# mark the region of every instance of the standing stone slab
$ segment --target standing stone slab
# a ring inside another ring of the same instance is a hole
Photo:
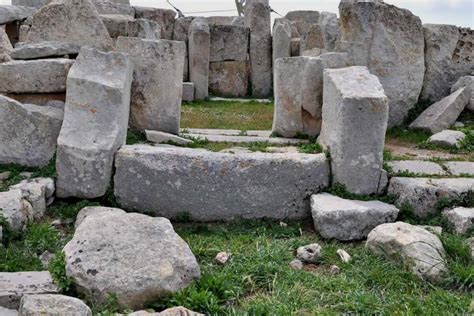
[[[100,17],[102,21],[108,30],[109,34],[112,38],[116,38],[119,36],[128,36],[128,28],[129,24],[136,20],[131,16],[127,15],[111,14],[101,14]]]
[[[345,50],[354,60],[354,65],[368,66],[370,72],[378,77],[383,86],[389,101],[389,127],[402,124],[410,109],[417,103],[422,88],[425,70],[424,55],[424,41],[422,24],[420,19],[409,11],[381,2],[351,2],[341,2],[339,7],[341,24],[341,40],[345,45]]]
[[[433,104],[422,113],[418,117],[415,121],[411,123],[409,127],[412,129],[419,129],[434,134],[447,129],[453,125],[461,113],[470,101],[470,88],[466,87],[458,90],[447,97]]]
[[[119,37],[117,44],[117,51],[125,53],[130,56],[133,66],[132,101],[131,106],[130,127],[140,130],[150,129],[175,134],[179,133],[182,93],[183,62],[185,54],[185,44],[182,42],[162,40],[153,41],[134,38]]]
[[[233,61],[248,61],[249,29],[245,27],[226,25],[216,25],[214,26],[210,26],[210,43],[211,47],[210,52],[210,62]]]
[[[0,25],[2,25],[7,24],[12,22],[24,20],[33,15],[36,10],[35,8],[29,7],[10,5],[0,5]]]
[[[57,139],[60,131],[63,119],[63,110],[47,106],[40,106],[29,104],[22,104],[12,99],[0,95],[0,164],[8,164],[12,163],[27,166],[46,166],[53,157],[56,150]]]
[[[19,309],[19,316],[31,316],[35,315],[50,316],[65,316],[69,315],[74,316],[92,316],[92,313],[89,307],[82,301],[76,298],[57,294],[40,294],[38,295],[24,295],[21,301]]]
[[[15,48],[11,53],[11,57],[14,59],[26,60],[31,59],[36,59],[48,57],[58,57],[66,55],[77,55],[81,49],[80,45],[74,43],[70,43],[58,42],[53,41],[51,42],[29,43],[25,43],[21,45],[17,44]]]
[[[272,43],[273,65],[275,65],[276,60],[280,58],[291,57],[291,24],[289,20],[283,18],[275,19],[272,35],[273,36]]]
[[[332,238],[343,241],[358,240],[366,238],[370,231],[381,224],[395,221],[398,215],[399,211],[395,206],[378,201],[361,201],[349,200],[328,194],[324,193],[311,196],[311,210],[314,223],[316,230],[323,238],[332,239]]]
[[[209,76],[209,92],[214,95],[225,97],[244,97],[248,95],[249,71],[248,61],[226,61],[224,62],[214,62],[210,63]]]
[[[53,282],[53,280],[49,272],[46,271],[42,272],[24,272],[8,273],[4,272],[0,273],[0,306],[13,309],[19,309],[20,301],[23,295],[38,294],[51,294],[58,293],[58,288]]]
[[[208,95],[209,78],[210,50],[210,29],[206,18],[195,18],[191,24],[189,31],[188,46],[189,44],[189,78],[191,82],[193,82],[195,89],[195,99],[200,100],[205,99]]]
[[[340,39],[340,31],[339,20],[335,13],[327,12],[322,11],[320,14],[319,22],[321,29],[323,37],[324,44],[324,48],[328,51],[335,51],[336,42]]]
[[[120,204],[127,209],[142,212],[147,211],[170,218],[175,218],[184,212],[189,213],[192,220],[205,221],[231,220],[239,217],[248,218],[261,218],[265,217],[277,219],[294,218],[306,218],[309,212],[309,197],[329,184],[329,163],[324,155],[290,154],[269,154],[263,153],[237,154],[217,153],[186,148],[164,148],[141,145],[123,147],[116,156],[116,172],[114,180],[114,192]],[[270,188],[267,183],[273,183]]]
[[[56,166],[58,174],[57,183],[57,197],[95,198],[105,194],[110,182],[113,161],[115,152],[125,143],[130,109],[130,95],[132,76],[132,65],[128,57],[121,53],[103,53],[91,48],[83,47],[68,77],[64,122],[58,140],[58,147],[56,161]]]
[[[59,2],[53,2],[43,7],[36,12],[33,17],[32,26],[28,34],[27,42],[33,43],[47,41],[52,41],[69,42],[81,45],[91,46],[104,51],[108,51],[113,49],[113,42],[94,5],[90,0],[63,0]]]
[[[135,6],[135,18],[140,19],[147,19],[158,23],[161,29],[161,39],[173,40],[173,35],[174,25],[176,13],[174,10],[157,8],[143,7],[139,7]]]
[[[40,93],[63,92],[66,90],[66,80],[69,70],[75,61],[67,59],[42,59],[29,61],[15,60],[0,64],[0,78],[3,78],[0,82],[0,93],[13,93],[17,94],[26,93]]]
[[[383,153],[388,115],[388,101],[383,88],[376,76],[370,74],[366,67],[357,66],[346,68],[324,70],[324,102],[322,112],[322,128],[319,140],[324,147],[328,148],[331,154],[332,161],[331,165],[334,182],[344,185],[348,191],[359,194],[370,194],[378,192],[381,184],[382,174]]]
[[[250,54],[250,65],[252,88],[253,96],[257,98],[265,98],[271,95],[272,91],[272,46],[271,23],[271,9],[268,0],[252,0],[245,4],[245,26],[250,29],[250,44],[249,48]]]
[[[470,90],[471,95],[470,96],[470,102],[467,107],[470,111],[474,111],[474,76],[472,75],[470,76],[466,76],[462,77],[453,85],[451,89],[451,93],[453,93],[459,89],[464,87],[468,87]]]
[[[8,36],[3,28],[0,28],[0,55],[5,54],[10,54],[13,49],[13,47],[8,37]]]
[[[448,95],[452,86],[460,77],[474,74],[474,62],[472,50],[474,45],[474,30],[467,28],[462,28],[452,25],[430,24],[423,25],[426,50],[425,56],[426,64],[426,71],[424,79],[423,90],[420,98],[427,101],[436,102]]]
[[[190,102],[194,101],[194,84],[191,82],[183,82],[183,88],[182,101],[185,102]]]
[[[474,179],[470,178],[437,179],[423,178],[411,178],[395,177],[390,180],[388,191],[388,195],[397,196],[396,205],[401,207],[405,204],[411,206],[415,215],[422,218],[426,218],[432,215],[436,215],[436,204],[442,199],[457,199],[466,197],[469,192],[474,190]]]

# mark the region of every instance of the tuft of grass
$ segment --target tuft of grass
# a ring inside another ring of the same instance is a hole
[[[315,142],[310,142],[312,143],[302,144],[301,144],[298,146],[300,154],[301,153],[312,154],[316,154],[324,152],[323,151],[323,149],[321,145]]]
[[[430,136],[430,134],[423,131],[415,130],[411,130],[404,127],[395,127],[387,130],[386,137],[388,139],[394,139],[398,140],[402,142],[416,144],[421,144],[426,142]]]
[[[72,278],[68,277],[66,274],[66,269],[65,264],[66,264],[64,251],[59,251],[55,253],[54,257],[48,265],[48,269],[55,283],[58,287],[61,293],[68,294],[74,294],[73,282]]]
[[[126,144],[129,145],[133,145],[142,143],[146,143],[146,136],[144,132],[132,130],[133,129],[128,129],[127,134]]]
[[[100,203],[96,202],[92,202],[87,200],[79,200],[77,201],[63,201],[55,202],[52,206],[48,208],[47,213],[50,217],[63,219],[63,221],[67,219],[74,220],[81,209],[85,207],[92,206],[100,206]]]
[[[18,183],[25,179],[25,178],[20,175],[20,173],[25,172],[32,172],[32,178],[44,177],[51,178],[55,178],[57,175],[55,163],[55,158],[53,158],[48,164],[47,166],[41,168],[35,167],[26,167],[16,164],[12,164],[0,165],[0,173],[5,172],[10,172],[10,177],[4,181],[0,181],[0,191],[7,191],[9,187]]]

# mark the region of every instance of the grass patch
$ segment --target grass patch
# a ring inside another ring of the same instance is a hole
[[[269,130],[272,128],[273,116],[273,103],[246,102],[230,101],[197,101],[192,103],[186,103],[182,104],[181,123],[182,128],[205,128],[234,129],[246,131],[247,130]]]
[[[146,143],[146,136],[144,132],[136,131],[129,129],[127,131],[127,135],[126,144],[129,145],[133,145],[142,143]]]
[[[27,167],[15,164],[0,165],[0,173],[7,172],[11,173],[8,179],[4,181],[0,181],[0,192],[7,191],[9,187],[18,183],[27,178],[21,175],[22,172],[27,172],[32,173],[31,179],[32,178],[44,177],[55,178],[57,174],[56,172],[55,159],[54,157],[47,166],[41,168]]]
[[[417,130],[410,130],[403,127],[393,127],[395,128],[388,129],[386,134],[386,138],[390,140],[396,140],[407,143],[417,144],[421,144],[426,142],[431,135],[425,132]]]

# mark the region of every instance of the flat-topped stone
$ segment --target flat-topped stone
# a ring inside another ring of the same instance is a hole
[[[407,160],[402,161],[390,161],[386,163],[391,169],[391,173],[396,174],[402,173],[406,173],[418,175],[445,175],[447,174],[442,167],[442,166],[436,163],[427,161]]]
[[[443,163],[449,173],[456,176],[464,176],[462,175],[474,176],[474,162],[454,161],[449,161],[451,162],[447,162]]]
[[[236,136],[242,136],[243,133],[247,136],[270,137],[272,133],[271,131],[257,130],[252,130],[244,131],[240,130],[224,129],[209,129],[189,128],[183,128],[180,133],[188,134],[213,135]]]
[[[185,145],[194,143],[193,142],[193,141],[179,136],[159,131],[145,130],[146,137],[149,142],[158,143],[172,143],[180,145]]]
[[[454,231],[458,234],[466,234],[469,232],[473,233],[474,223],[474,208],[460,207],[454,207],[456,208],[448,209],[443,211],[443,217],[451,223],[454,227]]]
[[[35,295],[24,295],[21,301],[19,309],[19,316],[41,315],[48,316],[56,315],[61,316],[71,315],[78,316],[92,316],[92,313],[89,307],[82,301],[76,298],[57,294],[37,294]]]
[[[194,84],[191,82],[183,82],[182,88],[183,86],[182,101],[185,102],[190,102],[194,101]]]
[[[10,5],[0,5],[0,25],[6,24],[9,23],[16,21],[20,21],[25,19],[31,16],[35,13],[36,9],[31,7],[20,6]]]
[[[58,287],[53,283],[53,279],[48,271],[41,272],[17,272],[13,273],[5,272],[0,272],[0,306],[13,309],[18,309],[20,305],[20,301],[23,295],[36,294],[51,294],[58,293]]]
[[[143,145],[123,146],[116,156],[116,172],[114,180],[114,193],[121,206],[130,211],[147,212],[173,219],[186,212],[192,220],[205,221],[231,220],[239,217],[252,218],[294,219],[307,217],[309,212],[308,200],[311,194],[316,193],[329,184],[329,163],[324,154],[270,154],[266,153],[240,154],[219,153],[185,148],[166,148]]]
[[[345,241],[365,239],[370,231],[381,224],[395,221],[398,215],[399,211],[395,206],[378,201],[358,201],[345,199],[325,193],[311,196],[311,212],[316,230],[323,238],[340,240]]]
[[[444,147],[460,147],[461,143],[465,138],[466,134],[460,131],[447,130],[443,130],[443,131],[437,133],[433,135],[428,139],[428,143]]]
[[[218,142],[241,143],[268,142],[270,144],[295,144],[308,143],[308,140],[302,139],[289,138],[273,137],[249,136],[238,136],[226,135],[198,134],[188,133],[185,135],[192,139],[205,139],[211,142]]]
[[[76,55],[79,53],[81,46],[77,44],[73,43],[69,43],[53,41],[48,42],[30,43],[23,43],[20,45],[16,45],[14,50],[11,52],[10,56],[14,59],[20,59],[24,60],[31,59],[36,59],[48,57],[58,57],[66,55]]]
[[[466,196],[469,192],[474,190],[474,178],[433,179],[429,178],[409,178],[395,177],[390,180],[388,191],[388,195],[397,196],[396,205],[400,207],[407,204],[411,206],[415,215],[424,218],[428,217],[432,215],[436,215],[436,204],[443,198],[449,199],[462,198]]]

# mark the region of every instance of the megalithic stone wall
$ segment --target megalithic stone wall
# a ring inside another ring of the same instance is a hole
[[[69,73],[67,81],[67,91],[64,121],[59,135],[56,161],[57,177],[57,197],[97,198],[104,195],[110,183],[115,152],[125,143],[126,139],[130,108],[130,95],[132,79],[132,64],[128,56],[122,53],[104,53],[89,47],[83,47],[79,55]]]

